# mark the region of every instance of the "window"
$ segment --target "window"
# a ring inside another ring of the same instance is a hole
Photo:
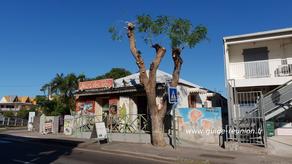
[[[189,108],[196,108],[197,106],[198,99],[198,95],[196,94],[193,94],[189,95],[188,101],[189,103]]]
[[[14,108],[14,105],[7,105],[6,108]]]
[[[270,76],[268,58],[268,48],[266,47],[262,47],[258,48],[243,49],[243,54],[245,65],[245,77],[248,78],[257,78],[268,77]]]

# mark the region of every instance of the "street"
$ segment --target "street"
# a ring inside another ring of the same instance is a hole
[[[100,150],[92,150],[80,149],[76,148],[80,142],[71,141],[64,142],[63,140],[51,139],[39,139],[20,137],[11,136],[11,135],[0,134],[0,155],[2,164],[15,163],[31,164],[36,163],[46,164],[47,163],[81,164],[94,163],[108,164],[127,163],[138,163],[145,164],[152,163],[150,164],[161,163],[170,163],[167,161],[165,161],[140,157],[131,156],[131,155],[111,153]]]

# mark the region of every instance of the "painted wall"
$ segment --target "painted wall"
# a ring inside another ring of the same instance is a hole
[[[130,98],[129,97],[125,97],[121,96],[119,100],[118,111],[119,109],[118,113],[121,115],[128,115],[129,113],[130,102]]]
[[[74,122],[74,116],[69,115],[65,115],[64,118],[64,134],[67,135],[71,135],[73,134]]]
[[[188,97],[189,93],[188,89],[189,87],[184,86],[180,85],[178,87],[177,85],[178,95],[178,106],[176,107],[181,108],[188,107]]]
[[[103,79],[101,80],[95,80],[89,81],[79,82],[79,89],[82,90],[91,89],[106,88],[112,88],[114,83],[113,79]]]
[[[96,118],[97,120],[95,121],[101,122],[102,120],[102,105],[101,107],[102,101],[100,99],[96,99],[95,104],[95,114],[97,117]]]
[[[180,139],[194,142],[203,143],[217,143],[220,141],[218,140],[220,132],[222,132],[222,121],[221,108],[179,108],[176,110],[177,122],[177,128],[179,129],[179,133],[178,134]]]
[[[280,85],[286,82],[289,77],[284,76],[280,77],[276,74],[281,70],[279,68],[282,64],[280,59],[287,59],[287,63],[292,65],[292,38],[287,39],[281,39],[255,42],[232,45],[228,46],[229,59],[229,63],[227,67],[229,70],[227,71],[228,75],[227,77],[231,79],[236,79],[236,83],[237,87],[259,86],[274,85]],[[246,79],[245,74],[245,66],[244,62],[243,49],[254,48],[258,48],[261,47],[267,47],[269,52],[268,51],[269,67],[269,77],[264,78],[260,78]]]
[[[96,105],[95,101],[91,100],[87,100],[89,101],[77,101],[76,104],[76,111],[77,113],[88,114],[94,114],[95,112],[95,105]]]
[[[46,116],[43,114],[40,119],[40,133],[44,134],[51,133],[56,134],[58,133],[59,125],[59,116]]]
[[[134,98],[129,97],[125,97],[121,96],[119,99],[118,111],[118,115],[123,118],[124,118],[126,114],[128,118],[125,120],[128,121],[132,122],[137,119],[138,110],[137,106],[134,100],[132,99]],[[137,124],[136,122],[135,124]]]
[[[188,108],[189,106],[188,97],[190,94],[189,89],[192,87],[189,87],[180,85],[177,87],[178,91],[178,104],[177,108]],[[203,102],[204,104],[207,100],[207,94],[199,94],[198,96],[200,99],[201,100],[196,103],[196,107],[201,108],[199,107],[203,107]]]

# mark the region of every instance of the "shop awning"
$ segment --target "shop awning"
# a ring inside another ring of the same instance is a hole
[[[209,92],[206,90],[204,90],[200,88],[190,88],[189,91],[190,94],[206,94]]]

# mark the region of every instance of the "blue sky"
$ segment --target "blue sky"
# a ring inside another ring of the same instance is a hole
[[[120,42],[113,42],[107,30],[112,24],[134,19],[136,15],[145,13],[153,16],[162,15],[181,17],[189,19],[195,24],[202,24],[208,27],[208,37],[211,41],[204,41],[192,50],[187,49],[183,51],[184,63],[181,74],[182,78],[210,89],[219,91],[225,95],[224,80],[224,70],[222,36],[234,35],[280,28],[292,27],[292,2],[288,0],[276,1],[232,0],[228,1],[222,0],[218,1],[164,0],[157,1],[153,0],[109,0],[105,1],[75,0],[0,0],[0,96],[7,95],[26,95],[33,96],[41,93],[40,87],[54,77],[56,73],[84,73],[91,78],[100,75],[114,67],[124,67],[133,72],[138,71],[129,50],[127,40]],[[138,48],[142,50],[146,63],[149,64],[154,54],[153,50],[139,42]],[[173,68],[169,52],[161,64],[160,69],[170,73]]]

